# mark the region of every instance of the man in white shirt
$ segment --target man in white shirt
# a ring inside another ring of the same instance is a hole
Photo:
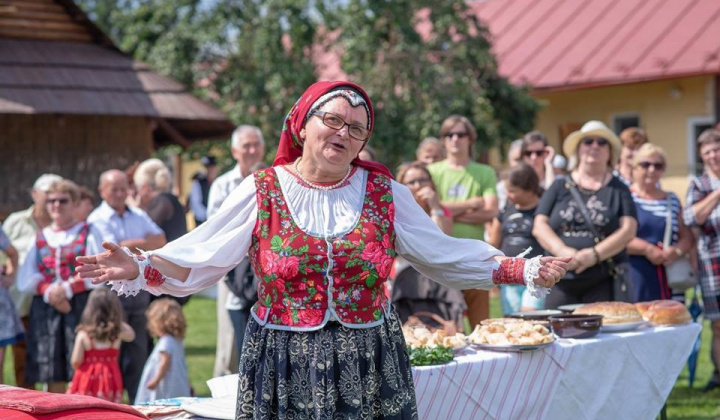
[[[235,167],[217,178],[212,184],[210,188],[207,210],[208,220],[213,217],[234,188],[238,186],[251,172],[252,168],[261,161],[265,152],[264,139],[258,126],[241,125],[233,132],[231,144],[231,153],[237,163]],[[229,315],[228,310],[245,310],[236,298],[230,291],[224,280],[217,283],[217,317],[218,323],[217,334],[216,359],[213,373],[215,377],[230,374],[238,370],[237,350],[234,345],[236,332]],[[244,334],[244,330],[236,333]]]
[[[88,216],[88,221],[101,233],[103,240],[125,246],[135,252],[160,248],[166,243],[165,235],[160,227],[156,225],[142,209],[126,206],[126,200],[128,196],[129,186],[126,174],[119,170],[108,170],[100,176],[99,192],[104,202]],[[143,367],[148,356],[149,338],[147,330],[147,320],[145,315],[149,302],[149,294],[143,290],[138,296],[121,298],[126,321],[135,331],[135,341],[128,343],[123,343],[121,349],[121,367],[125,389],[127,389],[130,401],[134,401]]]

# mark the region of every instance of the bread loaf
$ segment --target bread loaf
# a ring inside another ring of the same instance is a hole
[[[691,321],[691,317],[685,305],[679,302],[671,300],[657,300],[648,302],[640,302],[635,305],[638,310],[645,319],[657,325],[667,325],[684,324]]]
[[[643,321],[643,318],[634,304],[622,302],[597,302],[584,305],[574,311],[575,314],[584,314],[603,315],[603,325],[639,322]]]

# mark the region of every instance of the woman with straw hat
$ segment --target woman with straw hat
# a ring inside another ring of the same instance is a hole
[[[570,158],[572,171],[569,177],[556,180],[544,194],[538,207],[533,232],[541,245],[552,255],[560,257],[575,257],[567,274],[551,292],[546,301],[546,307],[554,308],[560,305],[620,299],[613,286],[613,279],[621,276],[621,281],[628,273],[622,271],[627,264],[626,246],[636,233],[637,226],[635,206],[629,189],[611,173],[622,147],[621,143],[617,136],[600,121],[590,121],[566,138],[563,145],[563,152]]]

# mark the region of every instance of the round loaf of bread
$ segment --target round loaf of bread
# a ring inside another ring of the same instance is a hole
[[[633,304],[622,302],[597,302],[584,305],[574,311],[575,314],[584,314],[603,315],[603,325],[612,324],[618,324],[638,322],[643,321],[643,318]]]
[[[691,317],[685,305],[679,302],[671,300],[656,300],[656,301],[636,303],[636,306],[645,319],[657,325],[667,325],[684,324],[691,321]]]

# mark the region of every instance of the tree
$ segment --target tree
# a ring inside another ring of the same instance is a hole
[[[306,87],[317,79],[312,48],[322,45],[341,56],[343,70],[353,80],[366,88],[376,106],[377,121],[371,144],[382,152],[384,162],[392,167],[404,160],[412,159],[416,144],[426,136],[437,136],[441,121],[451,113],[468,116],[478,129],[480,151],[514,139],[532,128],[538,105],[525,89],[513,86],[498,74],[487,31],[461,0],[402,0],[388,1],[366,0],[219,0],[211,2],[199,0],[84,0],[80,3],[121,48],[159,71],[184,83],[188,88],[224,109],[235,123],[259,125],[268,141],[268,158],[272,157],[285,114]],[[210,148],[210,142],[190,148],[195,155]]]

